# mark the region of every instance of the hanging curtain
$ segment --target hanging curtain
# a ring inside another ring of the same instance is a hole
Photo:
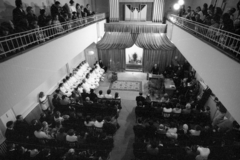
[[[116,49],[102,50],[99,49],[98,51],[99,55],[99,58],[102,59],[104,65],[108,67],[110,70],[115,71],[124,71],[126,67],[126,60],[125,53],[125,49],[118,49],[120,50]]]
[[[166,35],[167,34],[152,34],[142,33],[144,34],[139,34],[139,36],[138,36],[135,44],[139,47],[144,49],[151,50],[173,50],[175,48],[174,44],[170,41]]]
[[[151,21],[156,22],[160,23],[158,22],[163,22],[164,8],[165,3],[164,0],[154,0],[154,4],[153,15],[153,20]]]
[[[99,43],[98,41],[97,47],[100,49],[124,49],[132,47],[134,44],[135,43],[138,47],[149,50],[172,50],[175,48],[174,44],[170,41],[166,35],[166,34],[161,33],[161,34],[146,33],[138,34],[125,33],[119,32],[108,32],[108,34],[107,32]]]
[[[144,50],[143,55],[143,71],[146,72],[150,72],[154,64],[158,64],[160,73],[164,72],[165,68],[170,64],[171,64],[172,59],[174,52],[174,50],[165,51],[163,50]]]
[[[110,10],[110,22],[118,22],[119,20],[119,0],[109,0]]]
[[[134,42],[130,33],[113,32],[106,32],[104,36],[100,42],[98,42],[97,47],[100,49],[105,49],[103,50],[110,49],[122,49],[131,48],[129,47],[133,46]]]
[[[145,24],[134,22],[136,23],[107,23],[104,25],[105,29],[105,32],[121,32],[138,33],[166,33],[167,31],[167,25],[165,24],[146,25]]]

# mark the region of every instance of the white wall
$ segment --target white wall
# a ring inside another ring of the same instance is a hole
[[[12,108],[15,114],[15,115],[22,114],[25,116],[36,106],[38,102],[37,97],[40,91],[47,93],[51,92],[58,83],[67,72],[65,66],[68,62],[70,67],[74,67],[84,59],[84,49],[97,40],[97,31],[96,27],[97,23],[94,23],[82,29],[76,30],[76,31],[40,46],[25,53],[0,64],[0,100],[1,104],[0,111],[1,115],[2,115]],[[105,25],[102,22],[101,25]]]
[[[240,122],[240,106],[239,108],[240,100],[239,96],[240,94],[240,64],[225,55],[216,49],[192,35],[180,28],[174,25],[173,30],[172,37],[172,41],[180,51],[183,55],[204,80],[207,85],[211,88],[213,92],[219,99],[227,109],[231,115],[235,118],[236,121]]]

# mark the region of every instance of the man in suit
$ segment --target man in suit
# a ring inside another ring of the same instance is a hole
[[[157,64],[155,64],[152,69],[151,72],[153,74],[154,74],[158,75],[159,73],[159,66],[158,68]]]
[[[5,133],[5,136],[8,141],[12,141],[16,140],[16,136],[17,134],[14,129],[14,122],[12,121],[10,121],[6,123],[7,129]]]
[[[140,102],[144,103],[145,102],[145,98],[143,97],[143,93],[141,92],[140,91],[139,96],[136,97],[136,101],[138,105],[138,102]]]
[[[24,10],[23,9],[22,0],[16,0],[15,3],[16,7],[13,11],[13,21],[16,27],[16,25],[18,25],[21,20],[26,18],[26,14]]]

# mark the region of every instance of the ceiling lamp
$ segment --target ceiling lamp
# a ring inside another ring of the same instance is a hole
[[[180,8],[180,6],[177,2],[176,5],[175,3],[173,7],[174,9],[175,10],[179,10]]]
[[[183,1],[185,0],[179,0],[178,3],[181,7],[182,4],[183,6],[185,2]]]

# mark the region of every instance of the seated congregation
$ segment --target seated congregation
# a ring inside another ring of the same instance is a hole
[[[48,103],[48,98],[42,91],[39,95],[39,101],[42,108],[42,112],[39,119],[33,119],[29,125],[20,114],[17,118],[16,122],[11,121],[7,122],[7,130],[5,134],[8,146],[7,160],[22,160],[35,159],[39,160],[46,159],[67,159],[107,159],[114,145],[113,135],[114,135],[120,126],[119,126],[117,118],[121,109],[121,100],[118,94],[112,95],[110,90],[103,96],[102,90],[96,95],[94,90],[99,86],[100,81],[104,79],[104,66],[96,62],[93,68],[88,65],[86,61],[83,61],[73,72],[63,80],[59,87],[53,95],[52,103],[53,105],[53,109]]]
[[[211,91],[209,88],[205,89],[203,94],[199,94],[199,82],[196,80],[193,72],[189,72],[186,77],[184,66],[179,66],[175,68],[170,65],[164,73],[164,76],[173,78],[177,89],[173,95],[164,94],[160,100],[156,101],[152,101],[149,94],[145,98],[141,92],[136,98],[137,105],[135,109],[136,117],[136,123],[133,128],[135,136],[135,141],[133,145],[133,152],[136,160],[156,160],[160,159],[173,160],[212,160],[239,159],[240,155],[238,151],[240,145],[239,141],[240,135],[240,126],[236,121],[232,122],[225,118],[227,111],[221,102],[217,101],[217,110],[214,117],[211,119],[210,107],[205,105],[207,95],[210,95]]]
[[[24,8],[24,3],[20,0],[15,0],[16,8],[12,12],[12,19],[8,21],[3,21],[0,25],[0,43],[1,41],[0,53],[6,53],[10,56],[40,43],[44,42],[57,36],[68,32],[74,29],[81,27],[89,22],[95,20],[89,16],[93,16],[96,13],[90,10],[90,6],[88,3],[85,8],[84,6],[71,0],[63,5],[58,1],[53,2],[52,6],[49,6],[50,11],[51,15],[47,15],[48,8],[46,7],[40,9],[39,15],[35,15],[33,6],[27,6],[25,11]],[[4,56],[0,56],[0,59],[6,57]]]

